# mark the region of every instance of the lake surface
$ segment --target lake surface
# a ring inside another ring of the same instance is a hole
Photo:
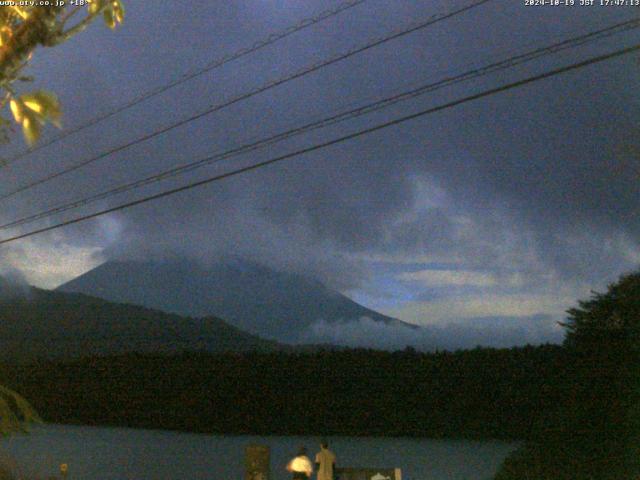
[[[10,457],[29,478],[47,479],[52,475],[58,475],[60,463],[67,463],[69,467],[68,480],[158,480],[243,479],[244,448],[250,444],[268,445],[271,449],[272,480],[284,480],[289,478],[283,467],[300,445],[305,445],[314,455],[318,447],[318,437],[274,437],[205,435],[164,431],[53,425],[34,428],[31,434],[12,436],[0,441],[2,457]],[[514,443],[491,441],[466,441],[389,438],[328,437],[330,448],[337,454],[339,466],[362,467],[401,467],[403,480],[489,480],[508,453],[518,446]]]

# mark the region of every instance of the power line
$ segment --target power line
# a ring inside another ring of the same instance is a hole
[[[215,105],[204,111],[148,134],[122,145],[113,148],[93,157],[75,164],[65,169],[20,187],[0,196],[0,202],[17,194],[72,172],[106,157],[124,150],[130,147],[144,142],[232,105],[311,73],[380,45],[466,12],[483,4],[487,3],[492,0],[477,0],[464,7],[452,11],[446,14],[434,15],[430,19],[377,39],[364,45],[322,61],[288,76],[269,82],[258,88],[235,97],[223,103]]]
[[[377,101],[312,122],[260,140],[231,149],[221,153],[163,171],[145,178],[51,208],[47,210],[0,225],[0,229],[24,225],[53,215],[84,206],[106,198],[189,172],[207,165],[256,150],[294,136],[377,111],[395,104],[439,89],[522,64],[555,53],[640,27],[640,19],[634,19],[609,26],[605,28],[542,47],[475,69],[390,96]]]
[[[8,243],[60,228],[155,200],[244,173],[334,145],[350,140],[393,126],[485,97],[581,68],[640,50],[640,43],[636,45],[595,57],[579,62],[497,87],[415,113],[401,117],[343,136],[257,163],[178,187],[89,214],[81,216],[53,225],[1,240],[0,245]]]
[[[67,137],[99,123],[107,119],[131,108],[145,101],[161,94],[177,86],[223,66],[227,64],[264,48],[303,30],[366,2],[368,0],[351,0],[341,4],[335,8],[322,11],[314,16],[303,19],[281,31],[271,34],[267,37],[239,50],[208,63],[204,66],[193,71],[184,73],[181,77],[161,86],[143,93],[126,103],[91,119],[85,123],[64,132],[32,148],[19,153],[4,162],[2,166],[9,165],[32,153],[57,143]]]

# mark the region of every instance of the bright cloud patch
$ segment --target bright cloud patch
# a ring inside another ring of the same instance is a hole
[[[550,315],[562,317],[565,311],[575,303],[576,296],[523,294],[508,295],[492,294],[475,295],[440,299],[435,301],[418,301],[408,302],[396,309],[384,313],[418,325],[434,324],[441,324],[465,318],[503,316],[510,317],[519,317],[537,315]]]
[[[456,270],[422,270],[418,271],[401,273],[396,277],[400,280],[405,281],[417,282],[425,286],[431,287],[450,286],[492,287],[501,285],[506,286],[521,286],[523,281],[520,275],[516,274],[509,275],[501,278],[493,274],[472,271]]]
[[[47,245],[34,242],[24,241],[19,248],[15,248],[4,253],[4,261],[6,265],[21,272],[26,282],[32,285],[44,288],[54,288],[63,283],[84,273],[100,264],[103,260],[100,254],[102,249],[98,247],[86,247],[66,245]]]

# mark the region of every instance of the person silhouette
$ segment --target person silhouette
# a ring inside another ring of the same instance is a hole
[[[320,444],[321,450],[315,455],[315,462],[317,469],[317,480],[333,480],[336,457],[332,451],[328,449],[328,444],[324,439]]]
[[[306,480],[310,478],[313,472],[313,468],[310,460],[307,456],[307,451],[305,447],[301,446],[298,451],[297,455],[293,459],[289,461],[286,467],[286,470],[292,473],[292,480]]]

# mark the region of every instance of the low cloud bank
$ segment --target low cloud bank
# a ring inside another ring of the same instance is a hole
[[[563,332],[554,319],[548,315],[534,315],[526,317],[485,317],[462,320],[457,322],[440,325],[430,325],[414,329],[399,325],[387,324],[364,317],[354,321],[332,323],[322,320],[315,322],[299,340],[305,343],[326,343],[344,346],[396,350],[403,349],[409,346],[421,351],[468,349],[478,346],[501,348],[529,344],[558,343],[562,342]]]

